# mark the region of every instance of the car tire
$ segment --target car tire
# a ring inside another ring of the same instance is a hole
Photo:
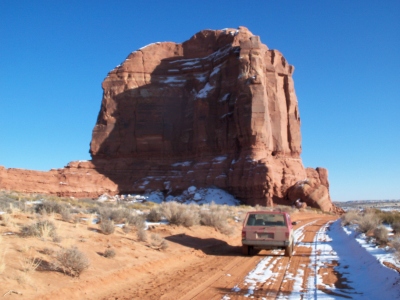
[[[292,240],[292,242],[286,247],[285,248],[285,256],[290,257],[288,258],[292,257],[294,245],[294,240]]]
[[[249,250],[250,247],[247,245],[242,245],[242,254],[247,256],[250,255],[250,250],[249,252],[250,248]]]

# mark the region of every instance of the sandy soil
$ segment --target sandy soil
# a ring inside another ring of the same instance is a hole
[[[296,245],[294,256],[290,259],[265,250],[252,257],[241,256],[241,223],[231,223],[235,228],[233,236],[226,236],[210,227],[196,226],[189,228],[161,225],[149,229],[148,236],[156,232],[168,241],[168,248],[163,251],[152,249],[148,243],[138,241],[135,232],[125,234],[119,227],[113,235],[105,235],[98,231],[98,225],[74,224],[61,221],[56,215],[53,220],[62,239],[61,243],[55,243],[49,238],[23,238],[18,235],[20,225],[32,223],[33,216],[15,212],[7,226],[0,226],[1,241],[0,248],[6,248],[4,273],[0,274],[0,296],[24,299],[209,299],[220,299],[225,296],[231,299],[242,299],[246,290],[242,281],[264,256],[272,255],[276,261],[276,274],[273,281],[266,282],[255,291],[254,298],[266,297],[273,300],[278,293],[290,293],[295,281],[287,274],[296,274],[299,268],[303,268],[305,280],[311,271],[304,267],[309,265],[311,248]],[[74,245],[88,256],[91,266],[77,278],[70,277],[58,271],[51,270],[51,265],[55,260],[55,253],[62,247],[68,247]],[[298,213],[291,216],[299,223],[294,228],[305,225],[303,242],[312,242],[316,233],[321,226],[338,217],[328,215],[309,213]],[[21,263],[24,259],[35,257],[40,258],[42,262],[36,271],[24,272]],[[326,283],[340,284],[340,276],[334,273],[333,265],[323,269],[323,277]],[[107,258],[102,255],[106,249],[114,249],[117,255],[113,258]],[[238,286],[244,292],[232,292],[233,286]]]

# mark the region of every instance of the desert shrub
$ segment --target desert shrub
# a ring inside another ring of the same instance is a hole
[[[127,224],[126,224],[122,227],[122,231],[126,234],[130,233],[132,230],[132,228]]]
[[[65,205],[62,204],[57,202],[49,201],[44,201],[41,203],[36,205],[35,208],[36,213],[42,214],[46,214],[57,213],[61,214],[62,210],[64,209]]]
[[[44,248],[40,251],[40,252],[46,255],[52,255],[54,254],[54,250],[46,247]]]
[[[120,208],[118,209],[114,209],[112,210],[109,218],[115,222],[116,223],[122,223],[124,222],[132,216],[132,211],[126,208]]]
[[[147,210],[148,210],[159,204],[149,201],[146,202],[142,202],[126,203],[125,206],[130,209],[137,210],[142,210],[140,211]]]
[[[400,222],[396,222],[391,225],[393,230],[396,234],[400,233]]]
[[[351,225],[352,224],[357,224],[361,217],[357,211],[355,210],[350,210],[345,213],[345,214],[341,216],[341,222],[343,226]]]
[[[160,250],[164,250],[168,248],[168,244],[166,240],[159,235],[157,234],[152,234],[151,237],[151,247]]]
[[[380,220],[376,213],[367,213],[363,215],[358,222],[358,231],[362,232],[363,233],[367,233],[371,231],[377,227],[380,223]]]
[[[400,235],[398,234],[391,240],[390,244],[391,242],[391,247],[395,250],[395,254],[394,252],[396,258],[400,261]]]
[[[10,203],[15,203],[16,201],[10,197],[11,196],[2,192],[0,192],[0,211],[6,212],[9,207]]]
[[[233,231],[232,225],[231,227],[228,222],[229,215],[229,211],[225,210],[225,206],[219,206],[214,204],[210,204],[212,205],[207,206],[202,210],[200,212],[200,224],[206,226],[214,227],[215,228],[222,233],[227,234],[231,234]]]
[[[72,219],[72,214],[70,213],[70,209],[65,207],[65,208],[62,209],[60,213],[63,221],[70,222]]]
[[[125,221],[126,226],[127,225],[131,225],[138,229],[140,228],[144,228],[146,227],[145,220],[145,215],[141,215],[134,213],[135,214],[131,214]]]
[[[20,262],[21,267],[23,272],[30,273],[36,271],[36,270],[40,265],[42,262],[42,260],[38,258],[33,257],[31,258],[23,258]]]
[[[388,241],[388,232],[387,228],[382,225],[380,225],[373,230],[373,234],[376,240],[377,244],[382,245],[386,245]]]
[[[398,211],[379,211],[377,213],[382,222],[385,223],[389,224],[400,223],[400,212]]]
[[[62,239],[63,238],[58,235],[54,235],[52,238],[52,241],[55,243],[61,243]]]
[[[56,253],[56,258],[58,262],[57,267],[61,269],[64,273],[74,277],[79,277],[82,272],[90,266],[89,261],[85,255],[85,254],[80,251],[75,247],[62,249]]]
[[[112,208],[108,206],[104,207],[99,207],[97,211],[101,220],[109,220],[112,212]]]
[[[103,254],[103,256],[107,258],[111,258],[115,257],[116,253],[115,250],[111,249],[106,249]]]
[[[56,232],[56,228],[53,222],[46,220],[42,221],[39,221],[33,224],[24,226],[21,229],[21,233],[20,231],[21,236],[25,237],[29,237],[34,236],[46,238],[49,237],[53,237],[57,235]]]
[[[103,221],[102,221],[100,225],[100,230],[101,228],[102,233],[108,235],[114,233],[115,229],[115,226],[113,221],[108,219]]]
[[[199,215],[198,211],[196,207],[192,205],[185,205],[175,202],[165,202],[161,204],[161,210],[164,216],[171,225],[181,225],[187,227],[191,227],[191,226],[199,224]]]
[[[160,208],[159,207],[155,207],[153,208],[152,208],[146,218],[149,222],[159,222],[162,218],[162,213]]]
[[[391,244],[392,248],[395,249],[395,250],[400,252],[400,235],[397,235],[392,239]]]
[[[1,225],[4,226],[9,226],[11,221],[11,217],[10,214],[1,214],[0,217]]]
[[[143,229],[145,228],[139,228],[137,231],[137,238],[138,240],[143,242],[147,241],[147,232]]]
[[[100,219],[103,220],[111,220],[115,222],[116,223],[123,223],[132,216],[132,211],[126,208],[113,208],[109,206],[103,206],[105,207],[100,207],[98,210],[98,214],[100,215]]]

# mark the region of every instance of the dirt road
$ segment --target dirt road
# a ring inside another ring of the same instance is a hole
[[[309,288],[309,281],[315,272],[310,266],[310,256],[315,235],[322,226],[337,217],[324,215],[303,216],[299,215],[292,218],[298,220],[298,224],[295,226],[297,238],[293,258],[283,257],[283,251],[262,251],[257,255],[249,257],[241,256],[240,244],[233,245],[214,239],[201,239],[187,234],[170,236],[166,238],[172,243],[191,248],[190,252],[169,260],[165,264],[161,262],[142,270],[140,275],[135,276],[102,299],[235,299],[244,299],[249,296],[259,299],[274,299],[291,294],[296,284],[298,291],[300,284],[303,295],[309,293],[312,299],[313,290]],[[325,266],[324,271],[324,281],[337,283],[338,279],[333,270],[333,266]]]
[[[300,222],[295,226],[297,239],[292,259],[283,256],[283,251],[262,251],[256,256],[242,256],[241,251],[241,222],[230,221],[234,232],[229,237],[211,227],[197,225],[188,228],[180,226],[166,225],[151,226],[147,233],[149,240],[141,242],[134,231],[127,233],[118,227],[113,235],[102,234],[95,225],[84,223],[75,224],[63,221],[61,217],[53,216],[52,219],[62,242],[54,242],[47,238],[23,238],[18,234],[21,227],[32,223],[32,215],[17,211],[10,216],[11,220],[7,226],[0,226],[0,250],[3,249],[5,271],[0,276],[0,294],[11,298],[14,294],[23,295],[23,299],[83,299],[87,300],[112,299],[241,299],[251,295],[255,298],[274,298],[283,296],[301,290],[303,294],[310,286],[307,281],[316,271],[310,269],[310,255],[313,251],[311,247],[316,233],[323,225],[337,217],[312,212],[292,214],[292,219]],[[55,255],[60,248],[76,247],[87,256],[91,266],[78,278],[70,277],[54,269]],[[152,248],[149,239],[154,234],[168,240],[168,248],[162,251]],[[324,280],[337,282],[332,266],[327,266],[324,272]],[[20,265],[33,260],[40,261],[40,266],[29,272]],[[113,249],[116,254],[114,258],[106,258],[103,254],[106,249]],[[299,284],[305,286],[300,289]]]

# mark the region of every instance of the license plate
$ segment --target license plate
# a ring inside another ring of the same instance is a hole
[[[274,238],[274,234],[272,233],[257,233],[257,238],[264,239],[272,239]]]

